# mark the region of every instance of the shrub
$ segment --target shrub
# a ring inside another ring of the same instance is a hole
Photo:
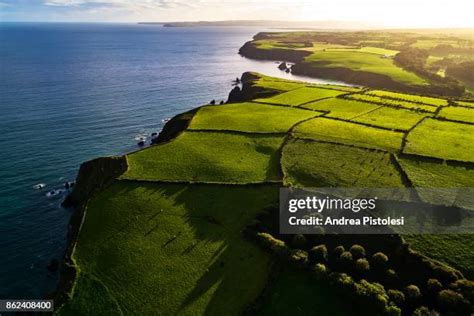
[[[305,251],[298,249],[294,250],[292,250],[290,255],[289,258],[290,262],[302,267],[306,265],[308,262],[308,253]]]
[[[349,251],[344,251],[340,256],[339,258],[339,262],[343,268],[347,268],[351,266],[352,264],[353,259],[352,255]]]
[[[443,286],[442,286],[441,282],[440,282],[436,279],[429,279],[427,282],[427,288],[430,293],[436,293],[442,290]]]
[[[300,249],[304,249],[306,246],[306,238],[303,236],[305,235],[298,234],[293,236],[292,244],[293,248]]]
[[[454,291],[447,289],[449,290],[443,290],[438,293],[437,301],[440,309],[443,314],[450,315],[470,315],[471,306],[468,301],[464,299],[463,295]]]
[[[312,273],[316,280],[321,280],[326,279],[327,275],[327,269],[325,265],[321,263],[316,263],[311,269]]]
[[[469,280],[465,279],[460,279],[453,284],[453,287],[459,292],[468,300],[472,303],[474,304],[474,281]]]
[[[400,316],[401,314],[401,309],[396,306],[392,306],[394,305],[387,307],[384,314],[388,316]]]
[[[320,245],[313,247],[309,252],[309,260],[314,263],[327,262],[328,258],[328,253],[327,249],[325,245]]]
[[[385,282],[390,285],[394,286],[398,284],[399,280],[398,274],[397,274],[395,270],[391,269],[388,269],[385,273],[384,278]]]
[[[335,247],[333,251],[334,254],[338,259],[345,250],[345,248],[341,245],[336,247]]]
[[[439,315],[436,311],[432,310],[431,312],[426,306],[419,306],[412,314],[412,316],[434,316]]]
[[[409,286],[405,287],[404,292],[406,299],[407,302],[413,303],[418,301],[421,297],[421,292],[419,288],[415,285],[407,285]]]
[[[372,262],[374,266],[375,267],[380,268],[385,268],[388,262],[388,258],[385,254],[381,252],[376,252],[372,257]]]
[[[355,260],[356,259],[364,258],[366,255],[365,249],[362,246],[358,245],[353,245],[349,250]]]
[[[388,295],[391,301],[395,303],[398,306],[402,307],[405,301],[405,296],[402,291],[391,289],[389,290],[388,291]]]
[[[367,259],[357,259],[355,263],[355,271],[362,274],[363,273],[368,272],[370,269],[370,265]]]
[[[367,310],[365,314],[379,314],[378,311],[385,311],[388,305],[389,298],[382,285],[378,283],[371,283],[365,280],[362,280],[358,283],[356,283],[356,293],[361,301],[363,307],[369,308],[371,307],[376,309],[373,311]]]
[[[285,258],[290,254],[290,249],[286,246],[285,242],[275,238],[270,234],[266,233],[257,233],[257,238],[260,243],[264,247],[271,250],[272,252],[276,254],[280,257]]]
[[[459,272],[452,268],[446,266],[442,266],[441,265],[434,267],[434,274],[442,283],[447,284],[454,282],[458,281],[457,280],[462,278],[462,276]]]
[[[343,290],[347,293],[351,293],[351,295],[354,290],[355,292],[356,286],[354,280],[348,275],[344,273],[338,273],[337,272],[329,274],[330,282],[333,286],[337,286]]]

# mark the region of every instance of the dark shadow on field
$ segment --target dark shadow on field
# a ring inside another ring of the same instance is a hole
[[[121,185],[118,194],[127,194],[134,190],[141,188],[145,188],[144,201],[150,200],[148,196],[161,196],[170,197],[174,203],[170,209],[157,210],[151,212],[144,207],[135,211],[141,212],[146,218],[147,223],[143,228],[143,237],[147,238],[155,231],[161,229],[160,222],[160,216],[179,216],[191,227],[195,240],[179,252],[181,256],[192,255],[192,252],[208,243],[219,241],[223,242],[216,250],[209,253],[208,261],[210,265],[196,282],[194,288],[189,292],[177,310],[178,314],[184,310],[212,288],[217,286],[206,309],[205,314],[224,314],[231,311],[235,305],[228,301],[232,292],[238,299],[247,294],[235,293],[235,284],[248,284],[250,293],[256,284],[251,280],[246,279],[246,271],[261,263],[253,248],[243,246],[244,238],[241,231],[249,223],[267,206],[278,200],[278,185],[219,185],[197,184],[190,185],[176,184],[164,184],[127,181],[125,185]],[[180,238],[181,231],[176,231],[161,247],[167,247]],[[173,207],[179,207],[185,210],[185,213],[177,212],[173,213]],[[276,153],[272,159],[279,159]]]

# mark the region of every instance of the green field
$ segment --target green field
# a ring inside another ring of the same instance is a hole
[[[344,119],[351,119],[355,117],[374,110],[380,107],[380,105],[368,103],[361,102],[340,98],[332,98],[318,101],[305,104],[300,107],[310,109],[317,111],[327,111],[330,113],[326,116],[339,118]]]
[[[403,187],[403,185],[400,175],[391,162],[389,153],[386,153],[340,145],[330,144],[304,140],[294,140],[285,145],[282,155],[282,164],[284,175],[284,184],[288,186],[297,187],[348,187],[363,188],[367,187],[378,188],[386,187],[390,188]]]
[[[397,100],[426,104],[436,106],[444,106],[448,105],[448,101],[444,99],[422,96],[399,93],[381,90],[370,90],[364,94],[366,94]]]
[[[471,125],[437,120],[429,118],[425,120],[409,133],[406,145],[403,151],[407,153],[433,157],[449,160],[468,161],[474,161],[474,129],[474,125]]]
[[[459,121],[463,122],[474,123],[474,108],[470,108],[454,106],[450,106],[448,107],[443,107],[440,111],[438,115],[440,117],[445,118],[451,120]]]
[[[388,107],[379,107],[378,109],[369,112],[365,114],[358,115],[357,117],[352,118],[352,121],[364,123],[391,129],[407,131],[420,121],[426,114],[419,113],[403,109],[399,109]]]
[[[470,102],[456,101],[456,105],[457,104],[461,106],[469,107],[473,107],[474,109],[474,102]]]
[[[312,139],[317,140],[349,145],[353,145],[368,148],[381,149],[394,152],[398,151],[401,147],[403,133],[366,126],[349,122],[321,117],[309,120],[297,126],[294,131],[295,137]]]
[[[352,313],[350,304],[339,298],[337,292],[323,284],[321,284],[310,278],[302,271],[286,268],[275,276],[275,282],[272,287],[272,291],[265,298],[259,311],[259,315],[266,315],[270,316],[279,315],[308,315],[308,311],[312,311],[317,315],[327,315],[342,316],[351,315]],[[311,299],[308,298],[310,292]]]
[[[385,56],[389,56],[393,57],[400,51],[388,49],[376,47],[364,46],[366,47],[356,48],[346,48],[348,47],[342,48],[332,48],[327,50],[331,51],[335,51],[352,52],[358,52]]]
[[[305,87],[298,89],[294,90],[268,98],[258,99],[254,100],[257,102],[292,106],[296,106],[313,101],[328,98],[335,97],[339,95],[347,93],[348,92],[330,89],[318,88]]]
[[[400,100],[396,100],[388,98],[373,95],[365,94],[352,94],[345,97],[352,100],[357,100],[363,102],[368,102],[388,106],[399,108],[405,108],[410,110],[428,112],[432,113],[436,112],[438,107],[430,105]]]
[[[228,130],[259,133],[264,133],[287,132],[295,123],[318,115],[318,113],[306,110],[294,109],[287,107],[276,106],[254,103],[238,103],[223,105],[202,107],[192,121],[189,128],[193,130],[205,129],[216,130]]]
[[[265,181],[276,181],[280,180],[278,161],[278,150],[282,143],[284,137],[278,136],[244,135],[226,134],[214,132],[185,132],[176,139],[169,143],[151,147],[127,156],[129,170],[123,175],[124,179],[157,181],[186,182],[231,183],[253,183]]]
[[[306,61],[317,65],[317,67],[336,68],[340,67],[347,68],[356,71],[365,71],[388,76],[394,80],[407,84],[422,85],[427,83],[424,79],[413,73],[405,70],[395,65],[392,59],[383,57],[377,54],[355,51],[323,51],[321,52],[317,52],[307,57]]]
[[[97,315],[102,311],[117,315],[148,315],[152,314],[181,315],[211,314],[216,315],[239,315],[247,305],[257,298],[264,287],[269,272],[270,256],[242,237],[240,232],[244,225],[253,219],[258,211],[277,198],[277,189],[270,187],[241,187],[166,185],[147,183],[134,183],[119,181],[89,202],[84,223],[73,256],[81,275],[74,287],[72,301],[63,308],[61,314],[84,314],[87,310]]]

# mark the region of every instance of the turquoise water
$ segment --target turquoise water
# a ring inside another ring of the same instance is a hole
[[[67,226],[72,210],[59,207],[64,194],[49,198],[45,195],[48,190],[60,188],[66,180],[73,180],[81,162],[100,156],[119,154],[136,149],[136,138],[162,129],[164,119],[213,99],[224,100],[232,87],[231,82],[245,71],[259,71],[269,75],[289,77],[277,69],[275,63],[250,61],[236,54],[239,47],[261,29],[249,28],[166,28],[148,25],[92,24],[38,24],[0,23],[0,294],[0,298],[30,298],[41,297],[55,288],[58,273],[50,273],[46,268],[51,259],[60,259],[65,249]],[[46,183],[45,190],[34,190],[32,186],[39,183]]]

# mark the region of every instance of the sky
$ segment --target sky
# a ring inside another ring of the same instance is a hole
[[[0,0],[0,21],[38,21],[61,22],[158,22],[181,21],[250,20],[323,21],[356,21],[373,23],[388,27],[474,27],[474,19],[471,14],[474,10],[474,0],[316,0],[130,0]]]

